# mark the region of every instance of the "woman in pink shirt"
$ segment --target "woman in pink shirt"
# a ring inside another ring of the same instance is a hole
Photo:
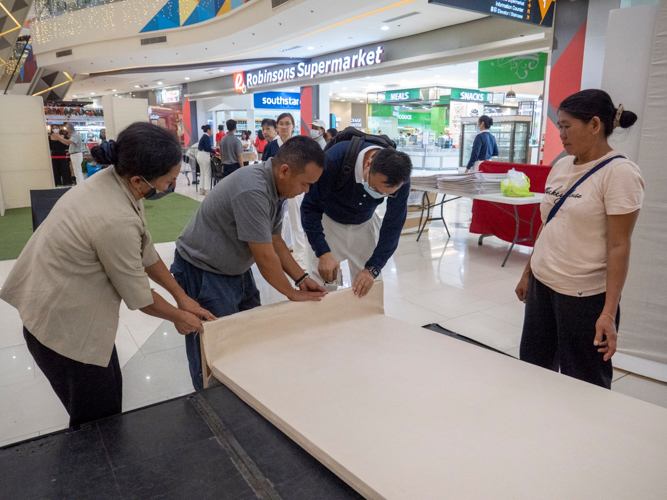
[[[607,388],[611,388],[612,370],[611,358],[616,351],[617,331],[620,318],[619,303],[628,270],[631,236],[643,201],[644,183],[639,167],[609,145],[608,138],[616,127],[627,128],[636,122],[637,116],[620,105],[615,107],[609,95],[601,90],[590,89],[573,94],[561,103],[558,113],[558,125],[563,146],[568,155],[554,164],[546,183],[545,196],[540,207],[543,223],[530,260],[516,289],[517,297],[526,303],[525,316],[520,349],[520,359]]]

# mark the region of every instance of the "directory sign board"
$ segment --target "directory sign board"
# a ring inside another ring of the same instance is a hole
[[[555,0],[429,0],[430,3],[472,11],[503,18],[527,23],[541,25],[547,27],[551,27],[553,23],[553,15],[555,7]]]
[[[254,107],[257,109],[300,109],[300,93],[274,92],[254,93]]]

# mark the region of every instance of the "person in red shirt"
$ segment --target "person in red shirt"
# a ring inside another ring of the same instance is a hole
[[[261,154],[264,152],[264,148],[265,148],[268,142],[265,138],[261,130],[257,130],[257,136],[255,140],[255,147],[258,154],[260,155],[259,158],[261,158]]]
[[[223,125],[218,125],[218,132],[215,137],[215,147],[219,148],[221,139],[226,135],[224,131],[224,129]]]

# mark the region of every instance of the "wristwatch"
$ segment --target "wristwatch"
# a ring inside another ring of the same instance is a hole
[[[372,275],[374,278],[378,278],[380,274],[380,269],[374,266],[370,265],[368,266],[366,266],[365,269],[369,271]]]

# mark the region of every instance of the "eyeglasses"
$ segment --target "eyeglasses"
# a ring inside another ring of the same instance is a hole
[[[378,191],[370,185],[370,181],[368,184],[368,187],[376,193],[384,197],[392,198],[396,198],[398,194],[397,192],[393,194],[383,193],[382,193]]]

